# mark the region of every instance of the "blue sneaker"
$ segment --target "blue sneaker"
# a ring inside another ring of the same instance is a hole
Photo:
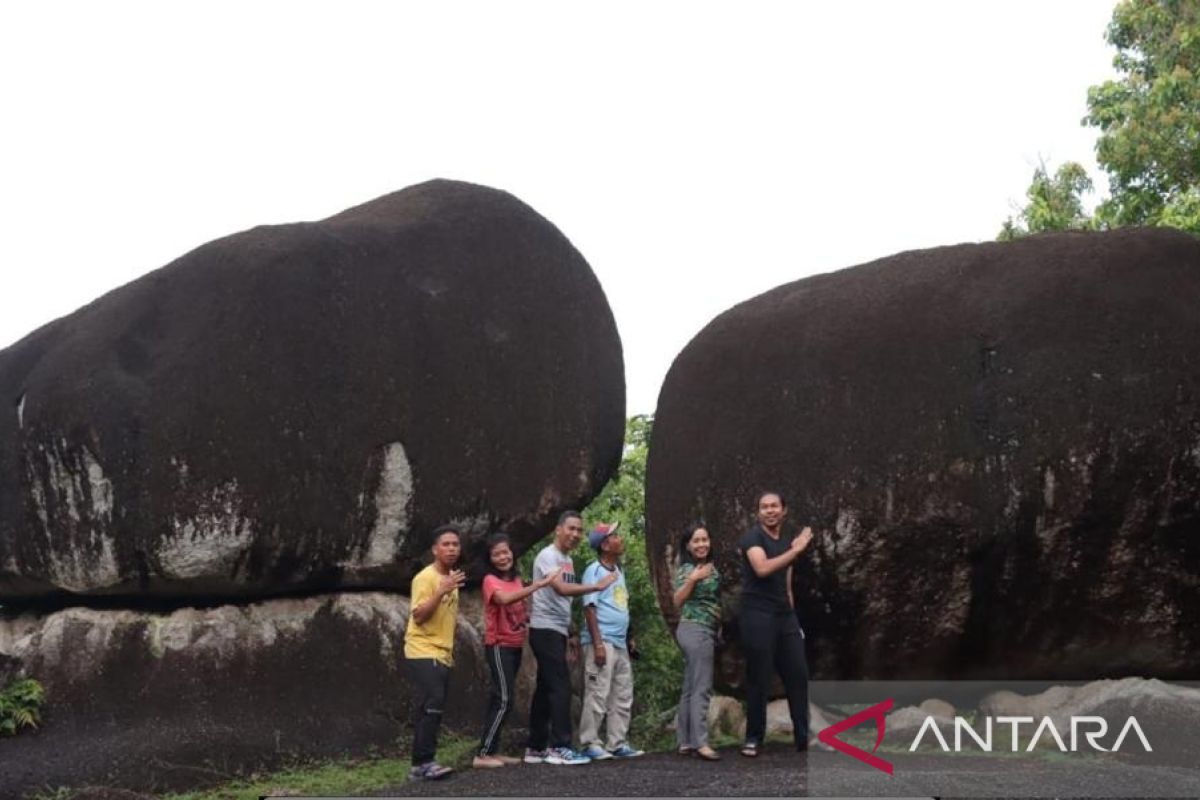
[[[549,749],[545,758],[544,763],[554,765],[580,765],[590,763],[591,759],[578,753],[569,747],[558,747]]]
[[[581,751],[581,755],[586,757],[593,761],[599,761],[612,759],[613,755],[598,745],[591,745]]]
[[[414,766],[410,769],[409,776],[410,780],[438,780],[444,778],[453,772],[452,768],[440,765],[435,762],[428,762],[423,765]]]
[[[608,751],[611,756],[619,759],[640,757],[644,755],[644,751],[630,747],[628,744],[622,744],[618,748]]]

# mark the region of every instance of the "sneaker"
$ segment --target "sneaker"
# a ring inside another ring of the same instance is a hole
[[[417,780],[437,780],[445,777],[453,772],[452,768],[439,765],[435,762],[428,762],[418,766],[411,767],[409,774],[410,779]]]
[[[613,755],[598,745],[591,745],[581,751],[581,755],[586,757],[593,761],[598,761],[612,759]]]
[[[630,747],[628,744],[623,744],[615,749],[608,751],[612,757],[620,759],[625,758],[633,758],[645,755],[644,751]]]
[[[499,768],[505,766],[504,762],[495,757],[484,755],[478,755],[473,758],[472,768]]]
[[[578,753],[569,747],[559,747],[548,750],[545,759],[545,763],[553,765],[580,765],[590,763],[591,759]]]
[[[548,750],[535,750],[527,748],[523,758],[524,763],[529,764],[541,764],[545,762],[548,754]]]

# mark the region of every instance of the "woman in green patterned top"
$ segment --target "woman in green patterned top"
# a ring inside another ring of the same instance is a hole
[[[712,691],[714,646],[717,628],[720,622],[719,575],[712,561],[712,545],[708,530],[701,522],[690,526],[681,538],[679,552],[680,564],[674,580],[674,603],[680,614],[676,637],[685,658],[684,676],[677,718],[677,735],[680,755],[694,754],[705,760],[719,760],[719,754],[708,745],[707,716]]]

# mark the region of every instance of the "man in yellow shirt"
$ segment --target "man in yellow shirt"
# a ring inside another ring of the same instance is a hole
[[[451,666],[458,606],[458,590],[465,582],[465,573],[455,568],[461,553],[461,533],[454,525],[443,525],[434,531],[432,549],[434,561],[413,578],[410,596],[411,611],[405,634],[405,657],[413,680],[416,700],[411,778],[433,780],[446,777],[453,769],[436,764],[437,737],[446,697]]]

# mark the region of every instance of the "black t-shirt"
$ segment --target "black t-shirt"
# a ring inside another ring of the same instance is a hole
[[[755,546],[763,548],[768,560],[786,552],[796,535],[795,530],[789,526],[781,526],[779,539],[769,537],[759,524],[755,525],[740,538],[738,546],[742,561],[742,607],[771,611],[789,611],[791,607],[788,601],[787,582],[788,568],[781,569],[764,578],[759,577],[754,571],[747,556],[748,550]]]

